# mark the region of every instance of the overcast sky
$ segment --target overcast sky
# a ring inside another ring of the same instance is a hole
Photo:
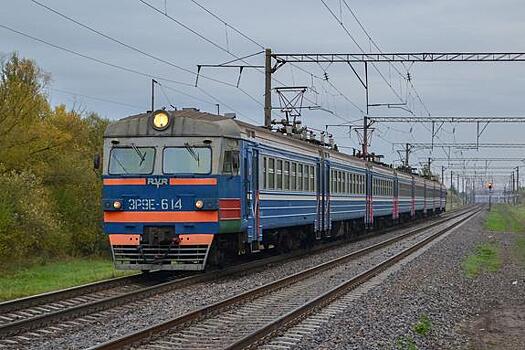
[[[144,0],[162,12],[158,12],[137,0],[90,1],[38,0],[45,5],[122,42],[170,63],[161,63],[91,32],[27,0],[3,1],[0,13],[0,24],[85,55],[146,74],[160,77],[166,95],[158,88],[156,106],[196,107],[213,113],[218,102],[222,112],[236,112],[238,117],[249,122],[263,123],[264,74],[249,68],[241,76],[240,89],[201,78],[196,89],[194,74],[175,68],[173,64],[195,73],[197,64],[217,64],[261,51],[260,47],[239,35],[189,0]],[[500,51],[525,52],[525,2],[517,0],[444,0],[366,1],[346,1],[383,52],[431,52]],[[150,109],[150,78],[81,58],[0,28],[0,53],[4,56],[12,52],[33,59],[52,76],[49,93],[52,103],[98,113],[111,119],[117,119]],[[525,63],[425,63],[394,67],[404,75],[409,71],[414,85],[431,115],[525,115],[522,98],[525,76]],[[320,0],[266,1],[196,0],[202,5],[261,45],[279,53],[345,52],[356,53],[361,52]],[[308,87],[303,106],[318,105],[333,112],[304,111],[303,124],[323,130],[324,125],[362,119],[365,108],[364,92],[359,82],[346,64],[305,64],[302,68],[320,77],[326,72],[330,83],[315,78],[291,65],[285,65],[275,75],[274,87],[282,84]],[[406,84],[393,67],[382,63],[378,67],[394,92],[372,67],[370,71],[370,103],[396,103],[408,101],[409,108],[417,115],[427,115],[426,110]],[[387,163],[399,161],[396,143],[430,142],[430,125],[379,124],[373,134],[371,150],[384,155]],[[525,124],[489,125],[480,139],[481,143],[524,142]],[[343,3],[338,0],[324,0],[366,52],[377,52]],[[475,124],[444,125],[435,142],[476,142]],[[483,149],[478,151],[463,151],[464,157],[524,157],[524,150]],[[236,70],[203,69],[202,75],[236,85],[238,75]],[[353,130],[350,139],[346,128],[332,128],[337,144],[358,147],[359,139]],[[405,115],[403,110],[372,108],[370,115]],[[412,156],[414,167],[430,153],[421,150]],[[208,42],[166,17],[164,13],[207,38]],[[261,54],[246,61],[260,66],[265,61]],[[444,158],[445,152],[436,148],[431,156]],[[519,162],[497,162],[494,166],[515,165]],[[439,173],[441,163],[435,163],[434,170]],[[274,106],[278,106],[278,98],[273,95]]]

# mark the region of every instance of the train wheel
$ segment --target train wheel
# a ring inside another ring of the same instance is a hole
[[[224,267],[225,259],[225,253],[223,249],[222,250],[220,246],[217,241],[213,242],[209,252],[208,255],[207,261],[210,266],[221,268]]]

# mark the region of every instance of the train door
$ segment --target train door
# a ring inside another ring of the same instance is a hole
[[[373,184],[373,178],[372,171],[367,167],[365,176],[366,182],[366,201],[365,222],[365,226],[367,227],[372,226],[374,221],[373,212],[373,198],[372,194]]]
[[[399,183],[398,179],[397,174],[396,175],[393,179],[393,187],[392,191],[393,199],[393,220],[395,220],[399,218]]]
[[[247,228],[248,240],[251,244],[252,250],[259,250],[259,242],[262,241],[260,222],[259,193],[259,154],[258,150],[250,145],[245,148],[244,157],[244,162],[245,166],[243,168],[244,187],[246,196],[246,207],[245,218],[247,222]]]
[[[414,217],[416,212],[416,207],[415,198],[417,194],[415,186],[415,181],[414,177],[412,177],[411,182],[411,216]]]
[[[428,181],[424,180],[423,191],[424,197],[423,195],[424,200],[423,201],[424,205],[423,210],[423,214],[426,215],[427,211],[427,182]]]
[[[325,154],[322,150],[320,153],[321,157],[317,165],[317,205],[315,225],[314,226],[316,239],[320,239],[324,233],[328,233],[331,228],[330,205],[330,163],[325,157]]]

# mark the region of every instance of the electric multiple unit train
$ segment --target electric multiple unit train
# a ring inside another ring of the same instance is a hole
[[[272,247],[285,251],[329,237],[358,234],[368,229],[438,214],[445,210],[446,190],[441,183],[342,153],[331,147],[243,122],[230,117],[200,112],[194,108],[176,111],[158,111],[127,117],[109,125],[104,135],[103,186],[104,231],[108,235],[116,268],[144,270],[204,270],[207,265],[221,264],[227,256],[252,253]]]

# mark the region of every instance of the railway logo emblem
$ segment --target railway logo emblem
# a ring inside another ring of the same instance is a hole
[[[158,189],[160,186],[164,186],[169,184],[169,182],[167,178],[148,178],[147,180],[147,184],[156,186]]]

